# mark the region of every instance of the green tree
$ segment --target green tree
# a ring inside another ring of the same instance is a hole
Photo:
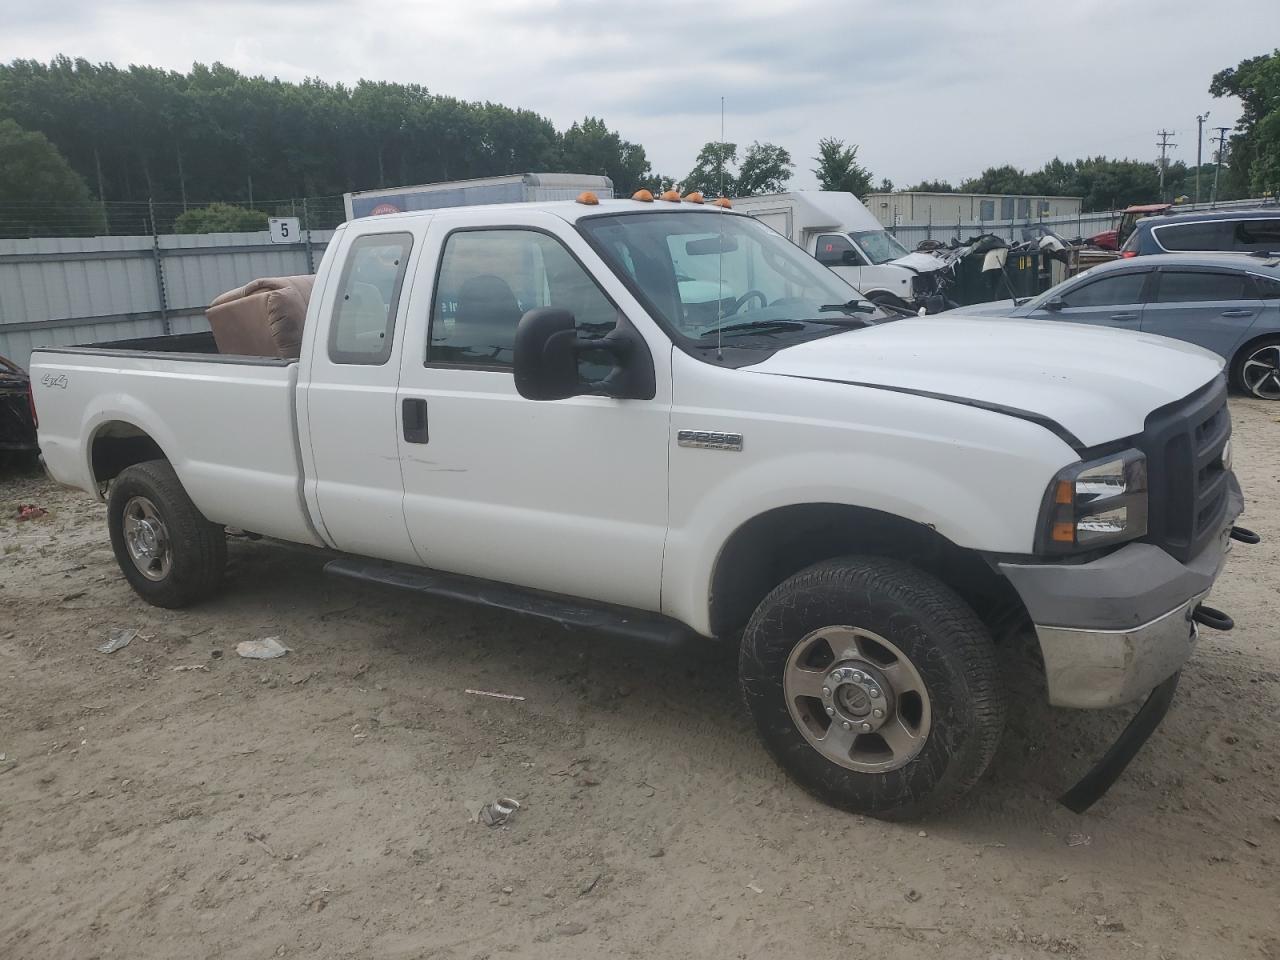
[[[831,137],[820,139],[818,145],[818,155],[812,158],[818,165],[812,169],[822,190],[848,192],[862,199],[871,191],[872,180],[870,171],[856,161],[858,144],[845,147],[843,140]]]
[[[948,181],[942,180],[923,180],[915,185],[904,188],[906,192],[941,193],[950,193],[955,192],[955,188]]]
[[[0,236],[24,237],[38,236],[93,235],[105,231],[105,222],[100,205],[93,202],[84,179],[76,172],[43,133],[25,130],[12,120],[0,120]]]
[[[569,172],[609,176],[613,182],[617,196],[628,196],[647,182],[651,172],[643,147],[622,139],[618,132],[609,130],[603,119],[588,117],[579,123],[575,123],[563,134],[560,167]]]
[[[188,210],[176,218],[175,231],[180,234],[200,234],[265,231],[268,226],[268,217],[266,212],[224,203],[213,203],[208,206]]]
[[[795,166],[788,150],[770,143],[753,142],[747,149],[739,168],[735,183],[736,195],[745,197],[780,192],[784,190]]]
[[[713,141],[705,143],[697,155],[693,169],[687,174],[681,183],[681,189],[687,192],[698,191],[709,197],[738,195],[734,170],[737,158],[737,144],[730,142]]]
[[[1228,183],[1237,193],[1275,191],[1280,185],[1280,48],[1270,53],[1243,60],[1235,67],[1219,71],[1211,80],[1209,91],[1214,97],[1233,96],[1241,99],[1242,111],[1231,139],[1228,154]]]

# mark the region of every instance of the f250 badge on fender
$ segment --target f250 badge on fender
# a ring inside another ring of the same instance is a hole
[[[46,374],[42,377],[41,382],[44,386],[52,388],[54,387],[62,389],[66,389],[69,384],[69,378],[64,374]]]
[[[743,436],[739,433],[729,433],[712,431],[680,430],[678,434],[678,445],[684,447],[724,450],[728,451],[741,452],[743,448]]]

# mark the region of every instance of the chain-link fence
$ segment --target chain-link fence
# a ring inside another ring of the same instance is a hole
[[[325,230],[334,228],[345,219],[343,197],[339,195],[275,200],[186,202],[178,201],[12,201],[0,202],[0,238],[20,239],[46,237],[147,236],[169,234],[224,232],[248,232],[266,230],[268,217],[297,217],[302,229]]]

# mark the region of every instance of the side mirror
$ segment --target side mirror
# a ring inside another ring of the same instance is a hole
[[[528,311],[520,318],[513,342],[513,370],[516,389],[522,397],[532,400],[558,400],[581,395],[601,395],[624,399],[652,399],[656,394],[656,382],[652,360],[644,340],[620,317],[618,327],[602,338],[579,338],[573,312],[549,306]],[[581,356],[588,353],[599,354],[612,360],[612,369],[601,381],[583,380],[579,368]]]
[[[841,255],[841,264],[847,266],[859,266],[863,265],[862,259],[856,250],[850,249],[845,249]]]
[[[1068,304],[1060,297],[1056,297],[1044,303],[1044,308],[1050,311],[1056,312],[1061,310]]]
[[[533,400],[558,400],[581,394],[576,350],[577,336],[574,316],[570,311],[552,308],[541,308],[525,312],[517,326],[513,343],[513,362],[515,386],[522,397]]]

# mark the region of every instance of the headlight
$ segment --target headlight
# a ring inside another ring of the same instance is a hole
[[[1064,553],[1089,549],[1139,538],[1147,533],[1147,477],[1145,456],[1137,450],[1129,450],[1112,456],[1070,466],[1055,476],[1047,494],[1038,545],[1041,552]]]

